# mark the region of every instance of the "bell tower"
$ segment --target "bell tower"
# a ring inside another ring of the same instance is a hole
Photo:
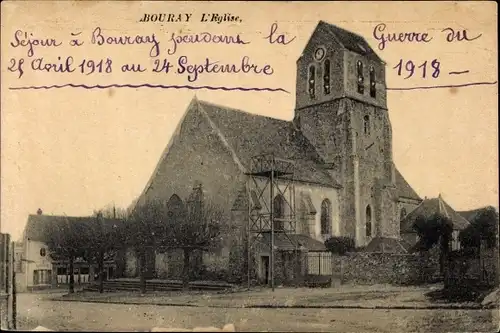
[[[399,224],[396,217],[396,208],[394,170],[392,158],[392,131],[386,101],[385,64],[372,49],[363,37],[320,20],[297,62],[295,122],[297,126],[314,146],[322,158],[325,166],[343,185],[341,196],[341,233],[355,238],[356,246],[366,246],[374,237],[399,237]]]

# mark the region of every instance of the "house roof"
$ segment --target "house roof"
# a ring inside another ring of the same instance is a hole
[[[291,251],[295,250],[301,246],[305,247],[309,252],[323,252],[328,251],[323,243],[312,238],[306,235],[298,234],[293,234],[275,233],[274,238],[274,244],[278,250],[287,251]],[[271,242],[271,233],[263,233],[259,243],[269,245]]]
[[[339,187],[339,183],[322,167],[322,161],[315,149],[299,130],[295,128],[292,122],[253,114],[240,110],[217,105],[203,101],[198,101],[199,107],[204,111],[220,132],[243,166],[250,171],[252,157],[271,153],[276,158],[294,161],[294,171],[293,178],[296,180],[319,184],[324,186]]]
[[[453,230],[463,230],[470,224],[464,217],[459,214],[447,203],[443,199],[439,194],[438,198],[424,199],[419,206],[418,206],[405,217],[401,222],[401,229],[400,229],[402,233],[411,233],[416,231],[412,228],[418,217],[429,217],[436,213],[437,213],[450,218],[453,224]]]
[[[362,252],[367,252],[390,253],[407,253],[407,246],[406,242],[396,239],[392,238],[380,237],[374,237],[370,242],[365,248]]]
[[[61,227],[70,224],[76,228],[85,228],[87,224],[96,217],[76,217],[66,216],[44,215],[35,215],[33,214],[28,216],[28,220],[24,232],[24,237],[29,240],[42,242],[46,241],[44,233],[54,227]],[[104,221],[106,226],[111,228],[122,220],[105,218]]]
[[[417,200],[422,200],[419,196],[408,183],[397,168],[394,165],[395,174],[395,178],[398,196],[401,198],[405,198]]]
[[[340,44],[346,49],[357,53],[363,55],[371,55],[375,57],[380,61],[383,62],[374,50],[370,46],[365,39],[361,36],[332,24],[321,20],[318,24],[317,28],[321,27],[333,35]]]
[[[459,211],[458,213],[471,223],[475,217],[480,213],[487,210],[491,209],[495,209],[493,210],[498,211],[492,206],[486,206],[484,207],[466,211]]]

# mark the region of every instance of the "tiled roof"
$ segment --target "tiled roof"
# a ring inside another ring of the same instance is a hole
[[[338,182],[329,175],[321,166],[322,162],[315,149],[299,130],[294,127],[292,122],[256,115],[239,110],[212,104],[204,101],[198,101],[199,105],[215,125],[234,152],[245,168],[250,169],[252,157],[265,154],[272,154],[277,158],[291,160],[295,163],[293,179],[302,181],[335,187],[339,186]]]
[[[404,241],[392,238],[380,237],[374,237],[370,242],[363,251],[366,252],[390,253],[407,253],[407,248],[406,250],[405,244],[407,246]]]
[[[293,234],[275,233],[274,239],[274,243],[277,249],[285,251],[292,251],[301,246],[301,245],[311,252],[323,252],[328,251],[323,243],[312,238],[306,235],[298,234]],[[259,243],[266,245],[269,245],[271,241],[270,233],[263,233]]]
[[[53,227],[63,227],[70,223],[72,227],[79,228],[85,228],[88,223],[94,219],[94,217],[78,217],[64,216],[44,215],[40,215],[29,215],[26,227],[24,232],[25,236],[28,240],[45,242],[45,232]],[[121,221],[117,219],[108,219],[104,219],[106,226],[111,227]]]
[[[394,165],[395,174],[395,178],[398,196],[401,198],[405,198],[418,200],[422,200],[418,195],[412,188],[405,179],[396,167]]]
[[[465,211],[459,211],[458,213],[471,223],[475,217],[480,213],[489,209],[495,209],[496,212],[497,210],[492,206],[487,206],[485,207],[479,208],[471,210]]]
[[[324,21],[320,21],[317,26],[323,28],[335,36],[337,41],[346,49],[357,53],[363,55],[372,55],[376,57],[379,61],[382,61],[362,36],[360,36],[350,31],[341,28],[332,24],[328,23]]]
[[[401,222],[401,232],[403,233],[416,232],[413,228],[414,224],[419,216],[425,217],[429,217],[436,213],[437,213],[450,218],[453,224],[453,230],[462,230],[466,228],[470,223],[462,216],[455,211],[449,204],[444,201],[440,195],[438,198],[424,199],[420,205],[418,206],[404,218]]]

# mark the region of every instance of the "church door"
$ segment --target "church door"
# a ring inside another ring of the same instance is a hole
[[[261,256],[261,274],[260,274],[262,279],[266,286],[267,285],[269,284],[269,272],[270,260],[269,256]]]

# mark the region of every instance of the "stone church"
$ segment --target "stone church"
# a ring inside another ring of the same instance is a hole
[[[138,206],[151,199],[170,200],[174,198],[188,199],[194,188],[203,188],[203,197],[222,207],[231,227],[223,237],[223,245],[220,250],[205,255],[203,261],[207,266],[232,267],[231,260],[245,260],[244,255],[236,253],[234,249],[249,246],[248,230],[252,214],[271,206],[274,218],[292,216],[293,228],[274,222],[275,246],[278,252],[286,247],[286,241],[304,251],[325,251],[323,242],[331,236],[351,236],[357,247],[365,247],[365,251],[404,252],[400,234],[400,216],[410,212],[423,201],[405,180],[393,162],[392,131],[387,105],[385,65],[363,37],[320,20],[297,62],[296,75],[296,101],[293,121],[286,121],[258,115],[194,99],[191,102],[138,201]],[[263,190],[259,185],[270,181],[265,174],[251,173],[256,156],[269,156],[274,161],[289,161],[293,166],[293,176],[273,179],[277,186],[276,191],[271,191],[272,185]],[[156,270],[167,275],[174,257],[156,255]],[[263,242],[269,238],[269,230],[261,226],[260,232],[252,233]],[[257,275],[268,274],[261,266],[267,262],[257,258]],[[254,256],[267,256],[266,251],[256,246]]]

